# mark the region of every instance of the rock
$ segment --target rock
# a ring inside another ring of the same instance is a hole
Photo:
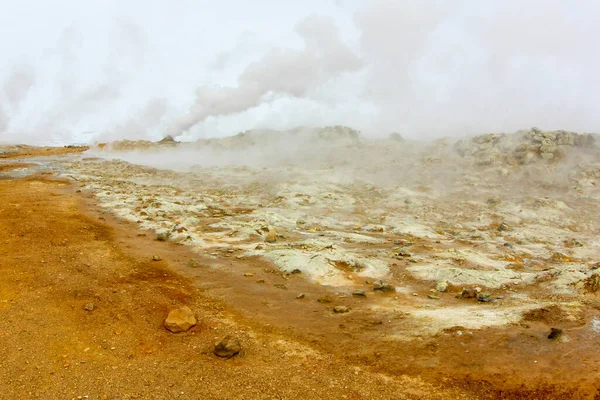
[[[442,299],[441,298],[441,297],[430,294],[428,296],[429,299],[438,300]]]
[[[551,333],[546,337],[551,340],[558,340],[562,338],[564,334],[564,332],[562,329],[558,328],[551,328]]]
[[[322,303],[331,303],[333,300],[330,296],[326,295],[324,296],[323,296],[318,299],[317,298],[317,302]]]
[[[483,293],[478,294],[477,298],[479,302],[491,302],[495,299],[492,298],[490,293],[485,292]]]
[[[446,292],[446,291],[448,288],[448,283],[445,281],[440,281],[442,282],[438,282],[435,289],[439,292]]]
[[[275,287],[283,290],[287,290],[288,289],[286,285],[284,284],[277,283],[272,285]]]
[[[261,284],[265,283],[265,280],[264,279],[260,279],[256,281],[258,282],[257,283]]]
[[[94,303],[88,303],[82,308],[86,311],[93,311],[96,307]]]
[[[333,312],[337,314],[346,313],[347,313],[350,311],[348,307],[344,306],[336,306],[333,308]]]
[[[233,357],[238,354],[241,350],[241,346],[240,341],[228,335],[219,342],[215,344],[213,352],[219,357],[225,358],[229,358]]]
[[[488,205],[493,206],[499,205],[502,201],[499,196],[495,196],[488,198],[486,202]]]
[[[251,277],[255,274],[248,272],[246,273],[244,273],[244,277]]]
[[[506,223],[502,222],[498,227],[498,231],[502,232],[503,231],[508,231],[510,228]]]
[[[188,266],[192,268],[196,268],[203,267],[203,265],[198,261],[193,259],[188,262]]]
[[[478,292],[476,289],[470,288],[465,288],[461,293],[460,298],[470,299],[471,298],[476,298],[478,294]]]
[[[360,290],[356,290],[351,294],[354,296],[362,297],[366,297],[366,292],[363,290],[358,289]]]
[[[277,241],[277,237],[276,232],[274,229],[269,229],[265,237],[265,242],[270,243],[274,243]]]
[[[152,258],[153,261],[161,261],[162,259],[160,255],[153,255]]]
[[[198,323],[191,309],[186,306],[184,306],[177,309],[171,310],[168,315],[164,322],[164,325],[166,329],[173,333],[178,333],[187,331]]]
[[[396,292],[396,290],[395,286],[386,283],[381,280],[379,280],[374,282],[373,286],[373,290],[376,291],[384,292],[385,293],[389,293]]]
[[[305,294],[303,293],[302,293],[298,295],[297,294],[296,299],[303,299],[305,298]]]
[[[168,232],[161,232],[157,234],[157,240],[160,241],[167,241],[169,239],[170,235],[170,233]]]
[[[301,274],[302,272],[301,270],[296,268],[296,269],[293,270],[289,273],[292,274]]]

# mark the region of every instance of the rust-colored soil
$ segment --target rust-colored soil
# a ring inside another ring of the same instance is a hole
[[[588,356],[593,350],[574,346],[585,341],[572,334],[572,344],[550,343],[544,336],[546,325],[556,319],[556,310],[529,315],[528,326],[478,332],[467,338],[445,333],[418,343],[386,341],[380,328],[393,321],[375,317],[361,306],[361,298],[340,299],[355,311],[346,315],[333,315],[330,305],[314,301],[328,291],[298,277],[284,278],[262,260],[244,260],[251,278],[228,266],[241,262],[233,257],[216,262],[192,255],[185,247],[156,241],[152,236],[140,236],[130,224],[120,223],[101,213],[68,183],[40,175],[24,179],[7,179],[0,182],[0,399],[137,399],[273,399],[357,399],[590,398],[598,398],[599,362]],[[200,324],[185,334],[171,334],[161,326],[169,310],[185,304],[194,311]],[[220,359],[212,354],[213,344],[227,334],[240,339],[244,351],[234,359]],[[208,267],[190,268],[188,262],[193,257]],[[152,262],[152,254],[159,254],[164,261]],[[299,292],[305,293],[306,300],[294,299]],[[397,324],[401,335],[401,310]],[[599,307],[594,296],[590,307]],[[93,303],[93,311],[83,309]]]

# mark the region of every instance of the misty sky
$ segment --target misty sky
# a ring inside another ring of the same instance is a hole
[[[0,141],[40,143],[63,143],[126,138],[158,139],[169,133],[190,141],[198,137],[230,135],[247,129],[344,124],[359,128],[366,134],[383,135],[396,130],[412,138],[508,131],[534,126],[581,131],[600,131],[600,115],[595,108],[600,102],[600,58],[597,54],[600,27],[595,21],[600,9],[595,1],[526,0],[522,1],[428,0],[365,1],[355,0],[311,0],[299,2],[267,0],[244,1],[158,0],[54,0],[50,2],[1,0]]]

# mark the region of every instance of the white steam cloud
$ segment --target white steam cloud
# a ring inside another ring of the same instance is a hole
[[[341,39],[340,35],[332,19],[324,17],[311,16],[298,24],[295,31],[304,39],[304,50],[274,49],[269,52],[258,62],[250,64],[239,77],[237,87],[211,87],[203,86],[197,89],[195,101],[188,114],[177,121],[169,130],[169,134],[176,137],[207,118],[238,113],[257,106],[266,101],[265,96],[271,92],[275,95],[284,94],[299,98],[304,97],[313,89],[343,73],[357,71],[362,65],[359,59]]]
[[[415,137],[510,131],[535,125],[542,128],[600,132],[600,115],[594,109],[600,101],[599,56],[594,52],[600,40],[600,27],[593,18],[600,13],[600,4],[591,0],[581,0],[575,5],[560,0],[452,1],[430,0],[316,1],[282,5],[266,0],[259,0],[251,4],[228,0],[207,6],[194,1],[182,1],[176,9],[156,0],[147,8],[138,0],[125,3],[114,0],[77,6],[71,0],[58,0],[43,13],[56,13],[62,24],[45,25],[49,19],[40,17],[24,27],[15,22],[32,17],[27,10],[37,2],[27,0],[12,4],[0,17],[0,23],[15,34],[0,37],[0,49],[6,60],[0,76],[0,131],[2,140],[40,143],[131,138],[159,139],[168,134],[194,140],[201,135],[223,136],[258,127],[284,129],[303,126],[344,124],[361,130],[366,134],[386,134],[394,130]],[[230,23],[222,24],[224,14]]]

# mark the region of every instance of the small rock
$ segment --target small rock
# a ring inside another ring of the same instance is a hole
[[[366,293],[365,290],[362,290],[358,289],[360,290],[355,290],[352,294],[353,296],[366,297]]]
[[[265,280],[264,279],[260,279],[256,281],[258,282],[257,283],[261,284],[265,283]]]
[[[283,290],[287,290],[288,289],[286,285],[277,283],[273,285],[275,287]]]
[[[551,333],[546,337],[551,340],[557,340],[562,338],[564,334],[564,332],[562,329],[558,328],[551,328]]]
[[[264,250],[265,247],[264,244],[258,244],[255,248],[255,250]]]
[[[510,228],[506,223],[502,222],[498,227],[498,231],[508,231]]]
[[[244,273],[244,277],[251,277],[255,274],[248,272],[246,273]]]
[[[241,351],[241,346],[240,341],[228,335],[219,342],[220,343],[215,344],[213,352],[219,357],[228,358],[234,357],[236,355]]]
[[[153,261],[161,261],[162,259],[160,255],[153,255],[152,258]]]
[[[266,236],[265,237],[265,241],[268,243],[274,243],[277,241],[277,237],[276,232],[274,229],[269,229]]]
[[[495,299],[492,298],[490,293],[485,292],[483,293],[479,293],[477,297],[479,302],[491,302]]]
[[[191,309],[187,306],[183,306],[178,309],[171,310],[168,315],[164,322],[164,325],[166,329],[173,333],[185,332],[197,324],[197,321]]]
[[[204,266],[198,261],[193,259],[188,262],[188,266],[192,268],[198,268]]]
[[[472,298],[476,298],[478,294],[478,292],[476,289],[470,288],[465,288],[459,297],[462,298],[468,299]]]
[[[168,232],[162,232],[157,234],[157,240],[160,241],[167,241],[169,239],[170,235]]]
[[[323,296],[318,299],[317,298],[317,302],[322,303],[331,303],[333,300],[330,296],[326,295],[327,296]]]
[[[303,293],[302,293],[298,295],[297,294],[296,299],[303,299],[305,298],[305,294]]]
[[[441,297],[430,294],[429,296],[428,294],[428,298],[431,299],[436,300],[440,300],[441,298]]]
[[[440,281],[442,282],[438,282],[435,289],[439,292],[446,292],[446,291],[448,288],[448,283],[445,281]]]
[[[93,311],[96,307],[94,303],[88,303],[82,308],[86,311]]]
[[[501,198],[497,196],[494,196],[487,199],[486,203],[491,206],[495,206],[501,203],[502,202]]]
[[[348,307],[344,306],[336,306],[333,308],[333,312],[337,314],[346,313],[347,313],[350,311]]]
[[[301,270],[296,268],[296,269],[293,270],[289,273],[292,274],[301,274],[302,272]]]
[[[374,282],[373,286],[373,290],[376,291],[380,291],[385,293],[396,292],[396,288],[393,285],[385,283],[381,280],[379,280]]]

